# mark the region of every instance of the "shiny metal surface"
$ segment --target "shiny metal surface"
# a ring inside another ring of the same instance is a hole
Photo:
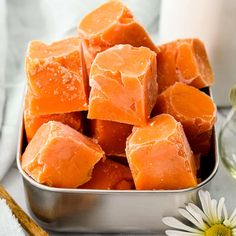
[[[25,134],[22,121],[21,130],[21,136],[19,140],[17,163],[19,170],[23,178],[27,204],[33,218],[42,226],[47,229],[60,232],[91,232],[120,233],[124,232],[128,233],[148,233],[163,232],[167,227],[161,222],[162,216],[178,216],[177,208],[183,206],[187,202],[195,200],[199,189],[207,189],[218,168],[219,160],[217,153],[217,146],[216,142],[215,131],[213,133],[211,151],[208,157],[202,158],[201,169],[201,174],[203,181],[195,188],[180,190],[173,190],[169,191],[165,190],[155,191],[137,191],[133,190],[125,191],[73,189],[62,189],[49,187],[39,184],[32,179],[21,169],[20,158],[23,150],[26,145]]]

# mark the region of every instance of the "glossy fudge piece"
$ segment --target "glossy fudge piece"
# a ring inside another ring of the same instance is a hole
[[[129,44],[136,47],[143,46],[147,47],[156,52],[160,51],[154,44],[145,30],[133,17],[133,16],[129,9],[119,1],[108,1],[91,12],[83,18],[78,28],[78,34],[80,38],[82,38],[85,57],[85,61],[87,69],[88,75],[89,75],[92,63],[98,53],[103,51],[115,45],[120,44]]]
[[[40,127],[43,124],[48,122],[49,121],[58,121],[64,124],[69,126],[78,131],[81,132],[83,131],[82,119],[82,115],[80,112],[76,112],[60,114],[42,115],[30,115],[29,111],[25,109],[24,114],[24,125],[28,142],[32,139],[36,132]]]
[[[160,51],[157,55],[157,79],[159,86],[160,93],[176,82],[182,82],[193,86],[197,88],[201,88],[209,86],[213,84],[214,77],[209,63],[207,55],[206,50],[203,43],[198,39],[181,39],[159,46],[158,47]]]
[[[100,51],[117,44],[129,44],[136,47],[143,46],[147,47],[154,51],[157,51],[157,49],[147,33],[143,27],[134,19],[132,14],[130,11],[121,1],[114,0],[112,1],[108,1],[86,15],[82,20],[79,25],[78,30],[78,34],[82,39],[87,40],[90,45],[94,47],[100,47]]]
[[[131,134],[133,125],[124,124],[116,122],[109,121],[103,120],[91,120],[90,122],[92,137],[96,139],[98,143],[102,148],[107,156],[119,156],[126,157],[125,150],[127,137]]]
[[[206,94],[191,86],[181,83],[177,82],[159,95],[157,99],[156,105],[153,111],[154,116],[155,115],[163,113],[167,113],[175,117],[176,120],[182,123],[184,130],[192,148],[193,148],[195,152],[204,153],[204,154],[208,153],[210,146],[212,128],[216,120],[216,107],[214,103],[210,97]],[[196,150],[197,146],[200,149]]]
[[[104,157],[104,153],[99,145],[95,143],[90,139],[68,126],[56,121],[50,121],[42,125],[38,130],[31,141],[26,148],[26,149],[22,156],[22,167],[24,171],[39,183],[54,187],[65,188],[75,188],[87,182],[91,179],[91,174],[95,164]]]
[[[129,168],[129,167],[123,165],[108,159],[104,161],[101,161],[95,165],[93,171],[91,180],[78,188],[88,189],[92,189],[111,190],[129,190],[134,188],[134,185],[131,172]]]
[[[49,45],[47,45],[39,41],[31,41],[29,44],[26,59],[26,70],[28,82],[28,87],[31,105],[31,110],[33,114],[37,115],[65,113],[75,111],[88,110],[88,81],[81,43],[81,39],[75,37],[62,40]]]
[[[88,119],[96,119],[114,121],[138,126],[145,125],[156,102],[158,87],[156,80],[156,54],[148,48],[142,47],[137,48],[130,45],[117,45],[97,55],[93,63],[90,74],[90,82],[91,90],[89,100],[89,104]]]
[[[26,93],[24,101],[24,125],[28,142],[32,139],[39,127],[43,124],[48,122],[49,121],[58,121],[71,127],[78,131],[83,132],[83,120],[82,113],[80,112],[75,112],[58,114],[40,115],[35,115],[31,114],[31,111],[28,100],[28,93]]]
[[[153,117],[146,126],[134,128],[132,133],[128,138],[126,150],[127,157],[135,184],[137,190],[157,190],[162,189],[166,190],[175,189],[182,189],[197,186],[196,169],[194,157],[184,133],[181,123],[177,122],[173,117],[167,114],[163,114]]]

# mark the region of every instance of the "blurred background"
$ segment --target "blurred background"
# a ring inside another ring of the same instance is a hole
[[[24,65],[24,56],[26,52],[28,41],[35,39],[42,40],[48,43],[55,41],[68,36],[76,34],[76,28],[82,17],[87,13],[105,1],[101,0],[82,1],[78,0],[0,0],[0,181],[5,174],[14,160],[17,143],[17,138],[19,122],[21,118],[22,99],[24,91],[25,80]],[[236,0],[230,0],[226,1],[220,0],[174,0],[122,0],[131,10],[136,18],[147,30],[156,44],[164,43],[178,38],[195,37],[200,38],[205,44],[213,70],[215,77],[215,83],[213,87],[213,94],[216,103],[222,112],[218,114],[218,119],[217,130],[220,127],[227,113],[230,105],[228,93],[230,88],[236,81],[236,33],[235,29],[236,17]],[[12,175],[7,179],[10,192],[14,192],[11,188],[11,181],[16,181]],[[221,192],[226,191],[227,185],[222,186]],[[222,179],[222,174],[219,174],[218,180]]]

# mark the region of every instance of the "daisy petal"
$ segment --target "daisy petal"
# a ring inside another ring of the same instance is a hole
[[[236,236],[236,228],[233,228],[232,231],[232,236]]]
[[[231,228],[236,228],[236,217],[234,217],[230,224]]]
[[[207,224],[203,221],[203,217],[196,211],[192,208],[190,204],[189,203],[186,207],[187,211],[202,225],[202,229],[201,227],[202,230],[207,230],[209,228]],[[201,211],[200,208],[199,210]]]
[[[236,215],[236,210],[235,208],[229,219],[229,221],[232,221],[233,219]]]
[[[223,208],[224,218],[227,219],[228,219],[228,213],[225,205],[224,203]]]
[[[220,198],[218,205],[217,210],[218,219],[219,219],[221,223],[222,221],[222,213],[225,199],[223,198],[224,197]]]
[[[194,211],[201,216],[203,220],[207,222],[208,218],[207,217],[204,213],[199,207],[192,203],[189,203],[188,206],[189,207]]]
[[[204,223],[202,224],[195,219],[189,212],[184,209],[180,209],[178,210],[181,215],[189,221],[196,226],[201,230],[205,230],[205,228],[206,228]]]
[[[186,225],[180,221],[173,217],[164,217],[162,220],[164,224],[168,225],[169,226],[177,229],[184,230],[190,232],[195,233],[202,232],[196,229]]]
[[[210,214],[208,208],[209,208],[208,205],[208,197],[206,193],[207,192],[205,192],[201,190],[199,192],[199,196],[201,203],[203,211],[207,218],[206,222],[209,224],[211,223],[211,219]]]
[[[236,216],[235,219],[234,217],[232,221],[229,220],[230,224],[231,229],[232,228],[236,227]]]
[[[236,216],[233,216],[235,217],[231,220],[230,225],[233,229],[234,228],[236,227]]]
[[[215,224],[219,223],[219,221],[217,213],[217,201],[214,199],[211,200],[211,205],[210,210],[211,208],[211,214],[213,219],[213,223]]]
[[[209,192],[207,190],[205,193],[206,198],[206,202],[208,213],[209,219],[211,224],[214,224],[214,218],[212,210],[212,200]]]
[[[199,233],[193,233],[181,231],[173,230],[167,230],[165,231],[166,235],[171,236],[201,236],[205,234]]]
[[[225,219],[223,222],[223,223],[226,227],[230,227],[231,223],[228,219]]]

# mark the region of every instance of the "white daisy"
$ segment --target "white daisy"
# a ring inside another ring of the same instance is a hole
[[[218,203],[215,199],[211,199],[209,192],[200,190],[198,193],[201,204],[201,209],[193,203],[188,203],[185,209],[183,208],[178,209],[179,213],[186,219],[189,221],[190,225],[186,225],[177,219],[173,217],[165,217],[161,220],[167,225],[174,228],[174,230],[166,230],[166,235],[173,236],[232,236],[236,236],[236,208],[233,212],[229,218],[224,202],[225,198],[221,198]]]

